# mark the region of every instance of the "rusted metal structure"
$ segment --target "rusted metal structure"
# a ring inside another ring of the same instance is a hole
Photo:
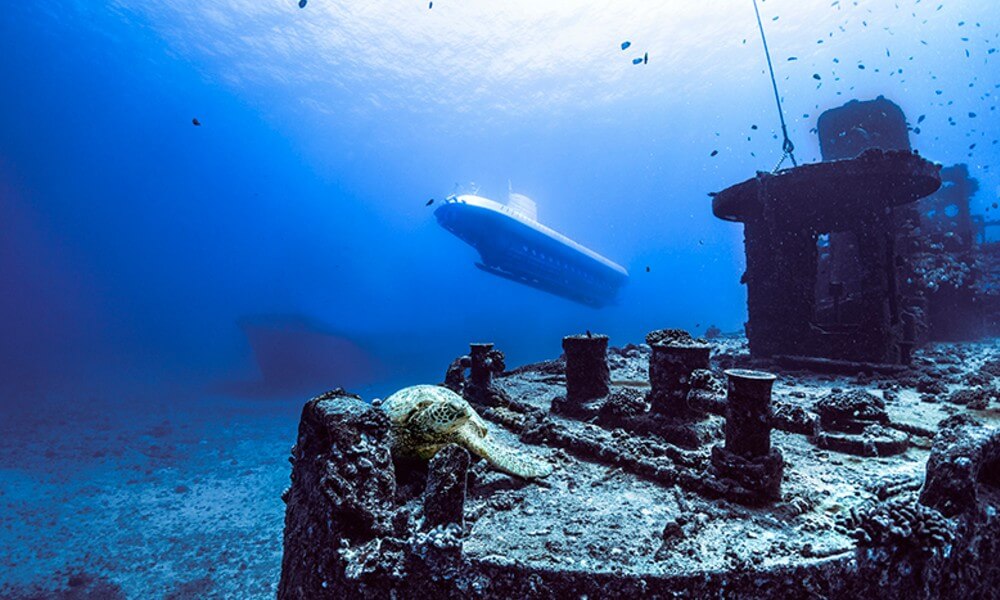
[[[976,230],[970,208],[971,200],[979,189],[978,182],[970,176],[967,165],[958,164],[941,169],[942,185],[937,191],[914,203],[895,208],[893,217],[898,263],[899,301],[908,331],[905,336],[910,344],[926,341],[973,339],[983,334],[985,313],[980,282],[984,269],[983,258],[976,242]],[[888,150],[911,151],[909,128],[904,112],[894,103],[881,96],[871,101],[853,101],[825,112],[819,117],[817,126],[823,161],[833,161],[851,158],[870,148]],[[832,232],[825,247],[821,248],[819,284],[816,290],[817,302],[833,308],[838,304],[837,294],[843,294],[843,274],[857,269],[854,241],[850,235]]]
[[[746,326],[751,353],[756,356],[793,355],[878,363],[898,363],[904,331],[897,274],[894,210],[935,192],[940,185],[939,167],[912,152],[871,149],[854,158],[801,166],[771,174],[759,172],[755,177],[714,195],[712,212],[721,219],[744,223],[747,265],[743,280],[747,284],[749,319]],[[829,257],[829,264],[820,268],[821,257]]]

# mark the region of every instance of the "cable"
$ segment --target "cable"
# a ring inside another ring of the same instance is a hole
[[[794,167],[798,165],[794,155],[794,145],[788,135],[787,128],[784,117],[780,96],[778,90],[774,71],[757,3],[757,0],[753,0],[756,17],[763,44],[779,116],[783,137],[783,142],[782,147],[784,155],[774,170],[777,171],[786,158],[790,158]]]

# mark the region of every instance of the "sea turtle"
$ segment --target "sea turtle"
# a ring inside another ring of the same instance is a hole
[[[551,465],[519,450],[499,444],[489,435],[487,426],[468,402],[450,389],[434,385],[416,385],[399,390],[387,398],[381,405],[384,411],[389,415],[392,426],[392,451],[398,455],[428,460],[441,448],[450,443],[455,443],[483,458],[500,471],[524,478],[540,478],[549,475],[552,470]]]

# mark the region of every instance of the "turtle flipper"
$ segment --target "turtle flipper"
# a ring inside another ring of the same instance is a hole
[[[548,476],[553,470],[551,465],[522,451],[498,443],[488,436],[479,436],[465,428],[458,432],[460,443],[471,452],[483,458],[497,469],[505,473],[527,479],[542,478]]]

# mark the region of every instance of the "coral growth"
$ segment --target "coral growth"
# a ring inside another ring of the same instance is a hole
[[[953,537],[951,524],[941,513],[918,502],[916,494],[908,494],[892,498],[883,502],[877,502],[852,510],[841,524],[841,528],[857,541],[859,546],[869,548],[884,548],[893,553],[905,554],[911,552],[927,555],[950,544]]]
[[[687,331],[680,329],[663,329],[653,331],[647,334],[645,338],[647,344],[651,346],[659,344],[690,344],[695,341]]]

